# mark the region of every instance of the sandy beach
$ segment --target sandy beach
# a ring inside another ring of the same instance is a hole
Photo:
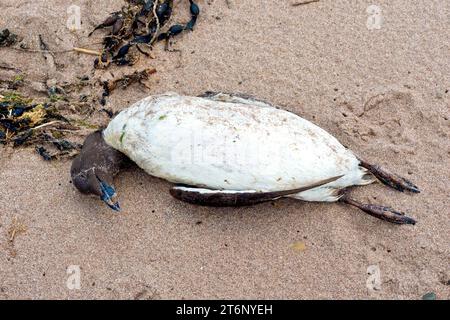
[[[377,183],[352,190],[352,195],[361,201],[392,206],[406,212],[419,222],[414,226],[398,226],[381,221],[343,204],[309,203],[286,199],[245,208],[207,208],[190,205],[172,198],[168,192],[170,183],[150,176],[136,166],[127,169],[115,178],[123,211],[116,214],[97,199],[81,195],[70,182],[70,160],[45,162],[32,148],[0,147],[0,299],[421,299],[424,294],[432,292],[439,299],[450,299],[450,220],[449,197],[450,171],[450,41],[449,37],[450,1],[375,0],[324,0],[304,5],[292,6],[293,0],[272,1],[198,0],[201,11],[195,30],[174,39],[169,52],[159,43],[153,49],[154,59],[143,56],[135,66],[94,71],[100,77],[150,66],[158,70],[147,82],[149,88],[136,84],[113,92],[107,101],[107,108],[118,111],[149,95],[172,91],[188,95],[198,95],[208,90],[246,93],[263,99],[308,119],[328,131],[358,155],[411,180],[421,188],[421,194],[400,193]],[[0,29],[8,28],[21,36],[30,48],[38,48],[38,33],[42,35],[52,50],[70,50],[55,54],[56,71],[51,71],[40,53],[0,48],[0,65],[7,64],[21,70],[29,82],[39,82],[50,76],[61,82],[93,74],[93,56],[69,52],[73,46],[99,49],[104,31],[99,31],[89,38],[88,33],[110,13],[121,8],[123,0],[75,1],[61,0],[56,3],[40,0],[1,0]],[[77,5],[81,10],[81,30],[71,31],[67,28],[67,7]],[[66,286],[73,266],[80,267],[80,289]],[[189,1],[175,0],[174,4],[180,13],[173,21],[186,20]],[[97,104],[89,121],[106,124],[108,119]],[[371,20],[366,8],[375,4],[380,10],[381,20]],[[366,283],[378,274],[380,282],[375,288]],[[0,77],[10,78],[15,73],[0,68]],[[43,95],[27,87],[29,95]],[[11,227],[18,230],[11,242]]]

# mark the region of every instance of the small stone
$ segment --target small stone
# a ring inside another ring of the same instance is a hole
[[[433,292],[429,292],[422,296],[422,300],[436,300],[436,294]]]
[[[306,246],[304,242],[296,242],[292,244],[291,247],[293,249],[296,251],[300,251],[301,252],[306,250]]]

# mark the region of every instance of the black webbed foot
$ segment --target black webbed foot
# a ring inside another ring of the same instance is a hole
[[[421,193],[418,187],[408,180],[395,174],[389,172],[377,165],[373,165],[362,160],[359,165],[365,168],[384,184],[390,187],[402,192],[406,190],[415,193]]]
[[[386,206],[377,205],[369,204],[364,204],[357,201],[351,198],[347,195],[343,195],[339,201],[356,207],[368,214],[379,219],[387,221],[392,223],[399,224],[410,224],[414,225],[416,222],[414,219],[407,216],[403,212],[397,211],[390,207]]]

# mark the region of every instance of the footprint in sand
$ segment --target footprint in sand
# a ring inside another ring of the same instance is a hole
[[[398,91],[389,91],[382,93],[373,95],[366,99],[362,106],[358,108],[354,107],[350,103],[344,102],[341,106],[345,111],[343,112],[344,120],[338,122],[338,128],[351,136],[365,142],[369,141],[372,143],[380,142],[390,144],[396,146],[413,146],[416,139],[417,133],[416,129],[420,123],[423,116],[416,106],[416,103],[411,93]]]

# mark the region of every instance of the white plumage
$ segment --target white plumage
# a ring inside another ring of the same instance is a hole
[[[289,196],[308,201],[335,201],[339,199],[339,190],[348,186],[368,184],[374,181],[374,177],[360,166],[360,162],[351,151],[342,146],[333,136],[312,123],[294,114],[259,101],[222,94],[207,98],[184,96],[173,93],[147,97],[122,112],[113,119],[103,133],[106,143],[125,154],[149,174],[170,181],[212,190],[249,191],[278,191],[294,189],[313,184],[328,178],[344,175],[337,180],[322,186]]]

